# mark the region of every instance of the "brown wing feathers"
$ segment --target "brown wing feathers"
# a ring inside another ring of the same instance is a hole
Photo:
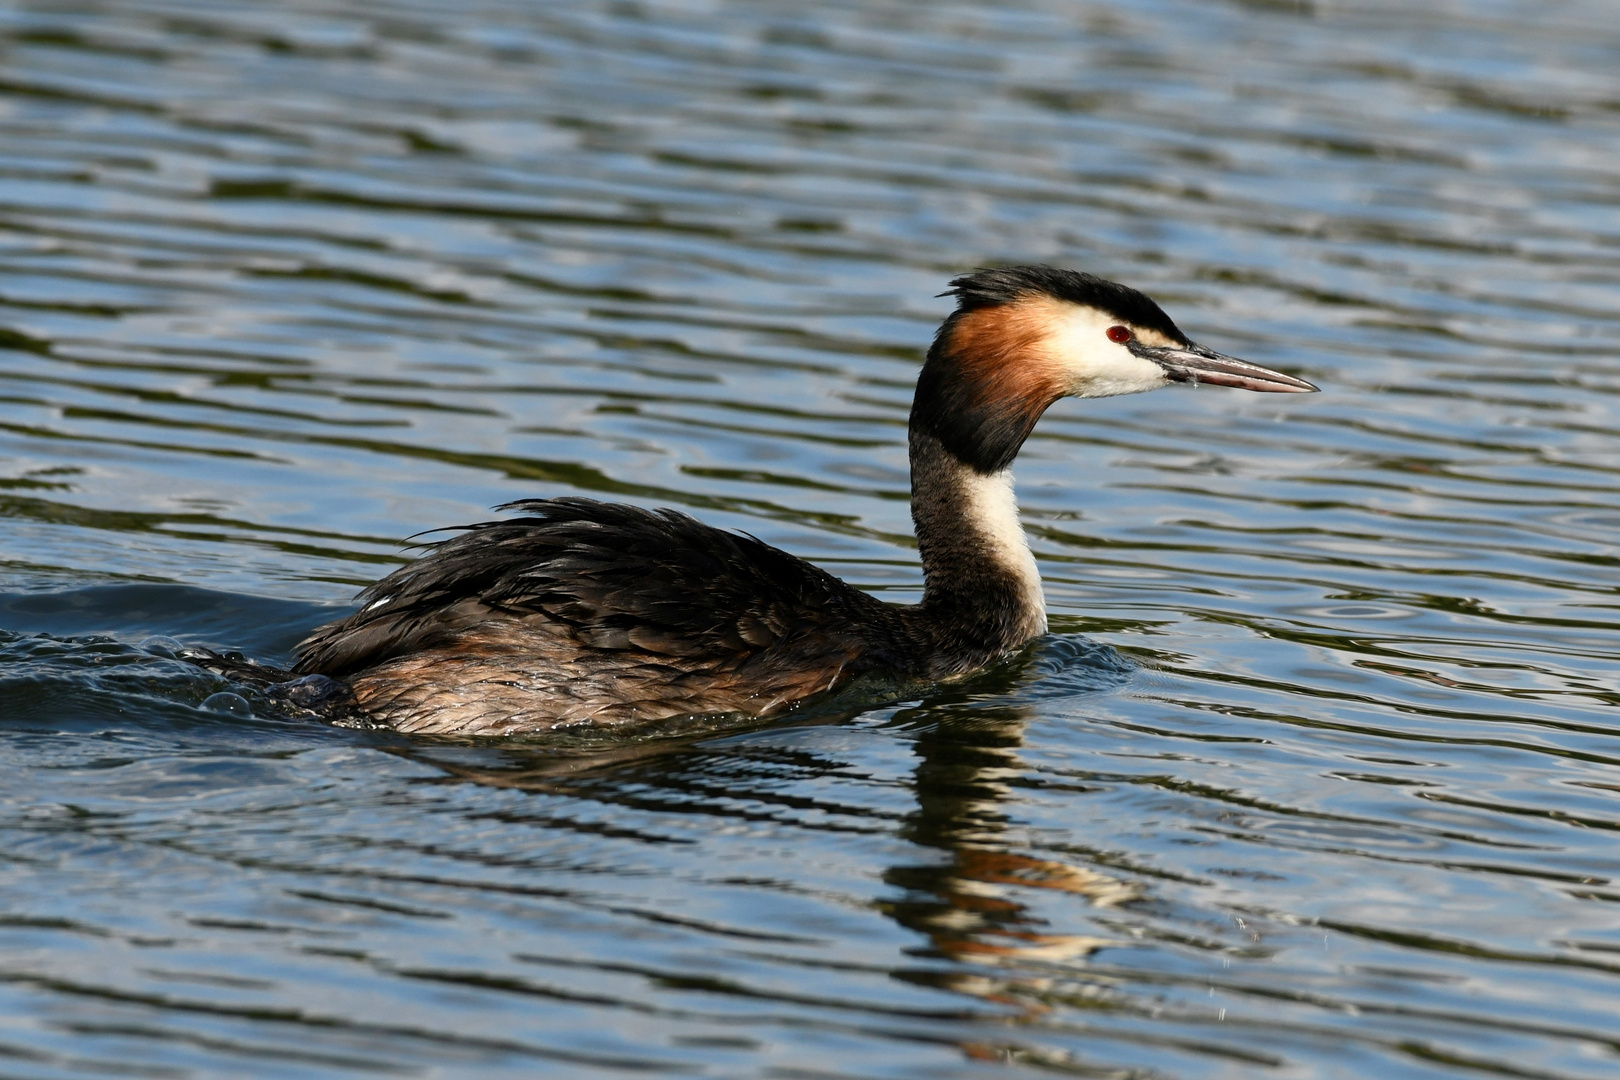
[[[501,508],[524,512],[525,517],[473,525],[361,593],[362,611],[321,629],[300,645],[297,670],[340,677],[413,652],[442,647],[494,620],[545,620],[586,648],[639,651],[673,657],[743,659],[792,635],[835,628],[882,606],[817,568],[746,535],[721,531],[672,510],[652,510],[579,498],[523,501]]]

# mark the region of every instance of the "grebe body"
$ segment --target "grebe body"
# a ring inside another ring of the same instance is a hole
[[[957,306],[936,334],[918,381],[909,430],[913,517],[925,579],[924,598],[915,606],[885,603],[796,557],[748,536],[713,528],[681,513],[571,498],[522,501],[503,507],[522,516],[470,526],[364,591],[357,613],[319,628],[298,647],[294,675],[323,675],[349,684],[360,713],[404,732],[459,734],[533,733],[583,725],[620,725],[692,714],[722,713],[766,717],[867,675],[908,683],[934,682],[974,671],[1047,630],[1040,578],[1017,514],[1010,465],[1041,414],[1061,396],[1100,397],[1199,382],[1275,392],[1313,392],[1310,383],[1194,345],[1145,294],[1083,273],[1038,265],[978,271],[950,282]]]

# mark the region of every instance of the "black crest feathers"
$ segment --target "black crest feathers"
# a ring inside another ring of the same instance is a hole
[[[1032,295],[1043,295],[1108,312],[1122,321],[1143,329],[1156,330],[1182,345],[1190,344],[1189,340],[1154,300],[1133,288],[1082,272],[1039,264],[983,269],[952,279],[945,295],[954,295],[958,302],[958,313],[1011,303]],[[939,333],[942,337],[949,326],[948,320]]]

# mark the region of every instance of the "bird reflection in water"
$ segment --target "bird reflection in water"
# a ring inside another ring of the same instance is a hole
[[[891,868],[883,879],[903,891],[903,898],[882,906],[896,922],[927,937],[929,945],[908,951],[921,958],[936,957],[952,961],[951,967],[914,967],[894,971],[895,978],[974,997],[1013,1010],[1015,1018],[1033,1022],[1063,1002],[1112,998],[1116,992],[1109,982],[1085,971],[1085,962],[1096,950],[1126,942],[1093,934],[1058,932],[1019,895],[1025,890],[1047,890],[1071,895],[1087,909],[1107,909],[1142,898],[1142,890],[1133,883],[1082,865],[1020,852],[1011,831],[1009,804],[1017,802],[1016,782],[1028,772],[1017,755],[1034,711],[1023,705],[980,705],[976,707],[920,709],[937,717],[918,731],[913,785],[918,804],[901,829],[902,837],[941,856]],[[1066,1071],[1092,1068],[1066,1050],[1025,1039],[968,1040],[957,1042],[962,1054],[971,1060],[1035,1064]]]
[[[1028,773],[1018,755],[1035,710],[1017,701],[1022,693],[1056,681],[1094,680],[1098,689],[1121,680],[1129,666],[1110,651],[1069,639],[1047,644],[965,685],[893,714],[885,726],[915,733],[909,744],[916,760],[906,784],[916,800],[911,811],[885,817],[895,835],[910,843],[915,854],[881,873],[891,891],[873,906],[927,942],[909,950],[914,957],[949,961],[949,965],[897,965],[890,975],[915,985],[966,994],[1032,1019],[1050,1011],[1056,1000],[1112,995],[1108,981],[1083,972],[1087,958],[1098,949],[1128,942],[1054,927],[1026,891],[1072,896],[1076,919],[1141,898],[1138,885],[1086,866],[1027,852],[1013,821],[1020,777]],[[798,781],[849,774],[851,764],[816,749],[814,738],[785,747],[769,735],[788,726],[779,722],[739,736],[735,728],[676,733],[652,741],[559,747],[554,738],[528,752],[512,745],[403,743],[396,752],[425,761],[461,780],[643,810],[804,819],[811,801],[817,811],[858,817],[861,826],[880,825],[886,819],[871,808],[835,803],[822,787],[808,797]],[[957,1045],[971,1059],[997,1059],[1040,1052],[1027,1045],[1014,1048],[964,1039]],[[848,723],[860,709],[797,716],[791,728]],[[1105,653],[1114,659],[1089,668]]]
[[[919,847],[945,853],[945,858],[892,868],[884,881],[905,891],[907,898],[885,906],[900,924],[927,935],[936,954],[955,960],[997,962],[1002,960],[1065,961],[1083,957],[1113,940],[1090,935],[1054,933],[1016,897],[1020,888],[1052,890],[1083,897],[1092,907],[1111,907],[1139,897],[1137,886],[1090,868],[1010,850],[1006,804],[1016,798],[1012,784],[1026,772],[1017,755],[1031,712],[1023,706],[984,707],[930,725],[917,737],[914,787],[919,806],[904,824],[901,835]]]

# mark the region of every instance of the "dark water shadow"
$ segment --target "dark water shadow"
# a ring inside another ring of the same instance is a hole
[[[238,649],[271,662],[289,656],[292,648],[312,627],[345,614],[348,608],[224,592],[177,584],[137,583],[97,586],[47,593],[0,594],[0,630],[65,637],[105,635],[124,641],[138,641],[145,637],[164,636],[214,648]]]
[[[281,708],[261,691],[234,683],[181,658],[181,646],[198,645],[236,649],[274,661],[284,658],[309,629],[343,611],[326,605],[244,595],[173,584],[134,583],[96,586],[56,592],[0,594],[0,715],[10,731],[139,730],[158,745],[180,739],[188,748],[236,746],[258,752],[291,732],[320,739],[333,728],[308,715]]]

